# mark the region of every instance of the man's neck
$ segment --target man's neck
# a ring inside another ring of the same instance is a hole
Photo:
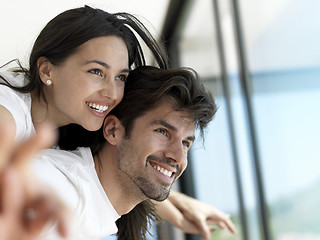
[[[135,186],[130,186],[131,180],[118,169],[117,165],[116,150],[112,147],[109,148],[105,145],[98,153],[94,155],[95,168],[101,184],[106,194],[114,208],[119,215],[123,215],[129,212],[139,203],[144,200],[141,193],[137,190]]]

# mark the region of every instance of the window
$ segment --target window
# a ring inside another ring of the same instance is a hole
[[[317,10],[320,6],[319,1],[314,0],[258,1],[240,0],[244,37],[252,88],[251,97],[257,136],[257,141],[261,163],[262,174],[270,224],[269,229],[271,237],[276,240],[291,239],[320,239],[320,231],[317,225],[320,221],[318,206],[320,198],[320,164],[319,157],[320,151],[318,137],[320,133],[320,109],[317,105],[320,101],[320,48],[319,43],[320,37],[319,26],[320,18]]]
[[[219,106],[218,113],[209,127],[204,146],[200,140],[192,147],[190,163],[192,170],[195,196],[201,200],[212,204],[230,214],[240,233],[236,236],[232,236],[225,231],[218,231],[212,235],[212,239],[264,239],[269,240],[320,239],[320,231],[317,225],[320,221],[320,216],[317,205],[320,201],[320,160],[320,145],[318,139],[320,135],[320,109],[318,105],[320,101],[320,18],[318,13],[320,2],[316,0],[258,0],[221,0],[213,1],[196,1],[186,19],[179,45],[180,66],[189,66],[197,70],[202,80],[213,93]]]

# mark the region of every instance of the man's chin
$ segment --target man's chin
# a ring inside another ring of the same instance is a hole
[[[169,195],[170,191],[169,191],[165,193],[163,193],[161,194],[156,196],[152,195],[147,196],[148,198],[156,201],[161,202],[167,199]]]

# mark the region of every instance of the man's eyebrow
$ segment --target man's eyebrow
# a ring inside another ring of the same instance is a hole
[[[155,125],[162,125],[167,128],[171,130],[176,132],[177,130],[178,129],[167,122],[168,121],[162,120],[156,120],[154,121],[150,124]],[[188,136],[186,139],[193,142],[195,141],[195,136]]]
[[[188,139],[187,140],[191,141],[193,143],[195,140],[195,136],[190,136],[186,138]]]
[[[110,69],[110,65],[109,65],[106,63],[102,61],[98,60],[89,60],[91,61],[86,61],[85,64],[96,63],[104,67],[105,68]],[[121,73],[122,72],[128,72],[129,74],[129,69],[128,68],[122,69]]]
[[[162,125],[167,128],[173,131],[177,131],[177,128],[168,123],[167,121],[163,120],[156,120],[152,122],[151,125]]]

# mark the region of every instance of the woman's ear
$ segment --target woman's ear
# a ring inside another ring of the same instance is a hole
[[[124,136],[125,131],[123,126],[121,122],[117,117],[113,115],[110,115],[105,118],[103,128],[103,134],[105,139],[112,145],[117,145],[119,142]]]
[[[52,79],[51,68],[51,64],[47,58],[45,57],[40,57],[37,61],[38,72],[41,80],[44,84],[49,85],[51,85],[53,83]]]

